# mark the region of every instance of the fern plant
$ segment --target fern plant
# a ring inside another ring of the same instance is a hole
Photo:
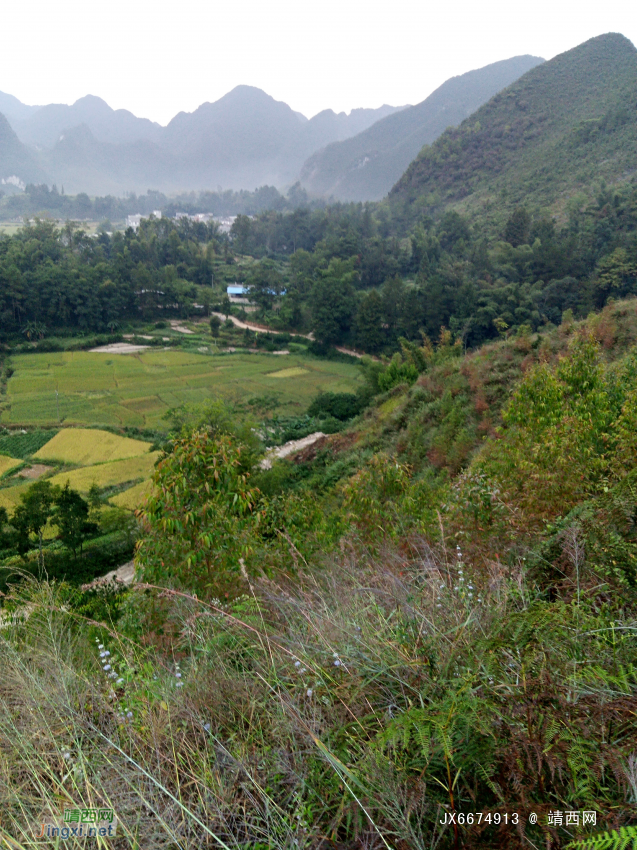
[[[564,850],[637,850],[637,827],[631,826],[627,826],[616,830],[608,831],[576,841],[569,843]]]

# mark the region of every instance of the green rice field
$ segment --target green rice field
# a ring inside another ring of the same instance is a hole
[[[268,394],[276,394],[279,401],[277,413],[284,415],[302,414],[318,391],[353,392],[362,380],[357,364],[316,360],[292,354],[284,357],[263,353],[207,354],[175,350],[150,350],[128,355],[86,352],[40,353],[18,355],[10,358],[14,372],[8,383],[0,414],[0,423],[10,426],[56,426],[60,421],[66,425],[99,425],[165,428],[162,418],[166,411],[186,403],[199,403],[220,395],[231,400],[244,401]]]

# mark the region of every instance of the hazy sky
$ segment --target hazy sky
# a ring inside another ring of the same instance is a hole
[[[322,109],[344,110],[419,102],[451,76],[515,55],[528,53],[549,58],[599,34],[615,30],[637,43],[637,4],[628,0],[563,2],[558,0],[516,3],[511,0],[456,0],[452,3],[408,0],[371,3],[367,0],[323,0],[313,3],[296,0],[191,0],[167,3],[160,0],[110,0],[106,3],[71,0],[32,0],[3,4],[0,61],[0,89],[30,104],[57,102],[70,103],[88,93],[99,95],[114,108],[123,108],[165,124],[180,110],[191,111],[204,101],[214,101],[238,84],[255,85],[310,117]]]

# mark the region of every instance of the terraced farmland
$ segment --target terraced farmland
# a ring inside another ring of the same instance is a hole
[[[147,442],[128,438],[100,430],[76,428],[62,430],[32,456],[34,459],[58,461],[82,466],[95,464],[99,464],[136,457],[149,451],[151,444]]]
[[[0,455],[0,478],[12,469],[20,465],[21,461],[7,456]]]
[[[0,422],[11,426],[24,425],[55,426],[59,424],[163,427],[162,417],[167,410],[191,402],[201,402],[220,395],[230,399],[243,401],[269,393],[276,393],[279,399],[278,412],[285,415],[302,414],[318,391],[353,392],[362,379],[356,364],[317,360],[294,355],[286,356],[283,365],[280,356],[257,353],[208,355],[195,352],[172,350],[149,350],[135,355],[121,355],[85,352],[39,353],[14,356],[11,361],[14,372],[9,381],[0,416]]]
[[[94,483],[103,491],[129,484],[128,489],[116,494],[111,503],[132,510],[136,509],[152,486],[150,481],[159,452],[149,452],[150,444],[140,440],[135,440],[97,429],[68,428],[55,433],[46,444],[30,456],[31,461],[47,459],[53,466],[42,467],[48,480],[54,485],[64,486],[68,480],[71,487],[86,495]],[[32,483],[11,475],[11,471],[22,464],[22,460],[0,455],[0,478],[4,477],[0,491],[0,507],[4,507],[11,513],[19,502],[21,496]],[[59,470],[70,465],[76,468]]]

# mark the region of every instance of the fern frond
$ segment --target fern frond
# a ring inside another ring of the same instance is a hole
[[[618,830],[607,831],[603,833],[583,839],[571,842],[566,846],[565,850],[637,850],[637,827],[629,826],[627,827],[622,827]]]

